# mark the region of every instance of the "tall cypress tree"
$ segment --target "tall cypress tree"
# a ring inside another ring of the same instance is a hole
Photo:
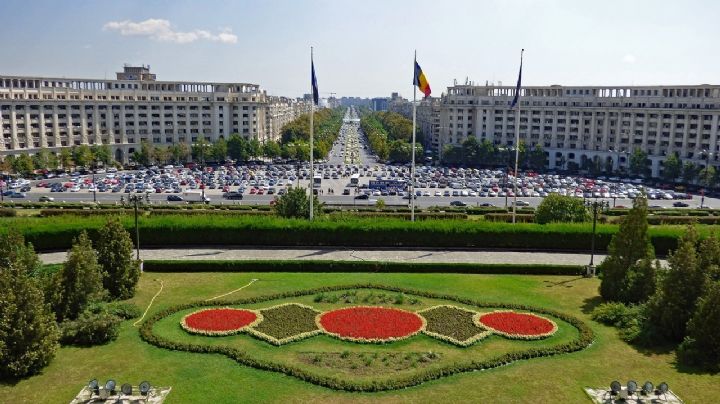
[[[129,234],[117,218],[111,218],[99,231],[99,236],[96,243],[98,262],[101,266],[103,271],[103,285],[113,299],[125,299],[133,297],[140,274],[139,263],[133,259],[133,245]]]
[[[700,267],[701,259],[698,253],[699,238],[696,230],[693,226],[689,226],[679,241],[678,247],[668,259],[669,266],[663,275],[658,290],[649,303],[647,313],[649,322],[648,326],[652,327],[669,340],[680,342],[685,336],[687,323],[695,311],[697,302],[706,284],[707,276]]]
[[[633,203],[633,207],[621,223],[618,233],[613,236],[608,248],[609,254],[599,267],[602,278],[600,289],[601,296],[607,301],[618,301],[626,303],[635,303],[645,301],[653,292],[655,288],[655,273],[657,265],[653,263],[655,255],[648,233],[647,210],[647,199],[643,196],[636,198]]]
[[[53,301],[53,307],[58,321],[73,320],[77,318],[89,302],[101,299],[104,291],[102,281],[101,268],[97,260],[97,256],[87,235],[84,231],[74,240],[66,261],[60,271],[56,273],[55,284],[55,293]]]
[[[720,335],[718,331],[720,327],[720,282],[713,281],[708,283],[705,293],[698,301],[697,307],[687,326],[687,335],[679,349],[678,356],[681,361],[693,364],[702,365],[715,370],[720,369]]]
[[[30,274],[38,270],[39,261],[31,245],[25,245],[23,236],[12,229],[9,233],[0,236],[0,298],[0,378],[21,377],[37,373],[50,362],[58,348],[58,332],[54,317],[45,303],[43,293]]]

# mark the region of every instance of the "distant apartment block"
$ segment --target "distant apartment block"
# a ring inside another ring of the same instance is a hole
[[[212,141],[237,133],[248,138],[256,138],[262,142],[279,139],[281,126],[310,109],[308,103],[299,100],[270,96],[256,84],[171,81],[158,81],[148,66],[125,66],[115,80],[79,79],[41,77],[0,76],[0,115],[2,126],[2,138],[0,142],[0,157],[22,153],[33,154],[44,148],[57,153],[61,148],[82,145],[109,145],[116,160],[125,162],[144,140],[156,145],[166,145],[183,142],[189,145],[202,138]]]

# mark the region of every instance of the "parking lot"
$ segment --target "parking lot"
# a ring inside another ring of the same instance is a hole
[[[290,164],[259,163],[235,166],[207,167],[203,169],[178,166],[151,167],[132,171],[99,170],[92,174],[73,173],[32,180],[14,180],[2,185],[3,200],[21,203],[33,201],[121,203],[132,194],[144,194],[153,203],[189,203],[206,201],[215,204],[269,204],[276,197],[285,193],[289,187],[309,187],[312,182],[320,200],[329,205],[375,205],[380,198],[389,206],[409,205],[409,197],[406,186],[410,180],[410,165],[389,165],[377,163],[359,126],[357,112],[351,107],[347,112],[338,137],[326,161],[315,163],[314,180],[308,163]],[[720,199],[645,186],[638,180],[622,180],[618,178],[595,178],[526,172],[517,177],[517,205],[536,206],[548,195],[554,193],[580,198],[606,200],[610,206],[630,207],[633,199],[644,190],[649,198],[651,207],[701,207],[720,208]],[[416,170],[416,203],[418,207],[458,205],[481,206],[511,206],[516,197],[512,189],[515,178],[502,169],[476,169],[418,166]]]

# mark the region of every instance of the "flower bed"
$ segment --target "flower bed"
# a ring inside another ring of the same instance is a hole
[[[547,337],[554,334],[557,330],[557,324],[549,319],[530,313],[520,313],[512,311],[494,311],[494,312],[479,314],[476,318],[477,323],[490,329],[495,333],[509,338],[520,339],[538,339]]]
[[[322,332],[316,325],[315,318],[319,312],[309,306],[296,303],[287,303],[260,310],[264,320],[248,330],[248,333],[266,341],[274,345],[280,345],[313,336]]]
[[[439,305],[418,312],[426,321],[426,327],[423,332],[427,335],[460,346],[469,346],[493,332],[475,323],[474,318],[479,313],[456,306],[448,305]]]
[[[316,318],[317,326],[328,334],[337,338],[357,342],[382,343],[396,341],[410,337],[425,329],[425,319],[415,313],[403,310],[390,308],[363,306],[356,306],[331,311],[319,314]]]
[[[235,334],[261,322],[263,318],[260,313],[253,310],[228,308],[211,308],[197,311],[184,316],[181,321],[181,327],[190,333],[211,336],[222,336]]]

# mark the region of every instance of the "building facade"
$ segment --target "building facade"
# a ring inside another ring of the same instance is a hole
[[[236,132],[248,138],[256,138],[262,142],[277,138],[283,123],[305,111],[303,102],[290,102],[291,107],[269,96],[257,84],[159,81],[148,67],[125,66],[124,71],[117,74],[117,80],[75,79],[40,77],[0,76],[0,116],[2,124],[2,139],[0,143],[0,157],[24,153],[33,154],[44,148],[56,154],[61,148],[82,145],[109,145],[117,162],[127,162],[130,155],[145,141],[157,145],[168,145],[180,142],[190,145],[203,137],[211,142]]]
[[[700,167],[719,164],[718,136],[720,132],[720,85],[678,86],[552,86],[524,87],[521,91],[520,140],[529,146],[541,145],[547,153],[550,168],[562,168],[571,161],[580,165],[588,159],[601,159],[603,163],[612,163],[614,170],[629,168],[629,154],[638,148],[648,154],[652,176],[659,176],[665,157],[674,152],[682,161],[689,161]],[[447,94],[443,95],[440,108],[440,143],[445,144],[460,144],[469,136],[474,136],[480,141],[487,139],[498,146],[514,146],[516,111],[509,108],[509,104],[515,93],[515,86],[487,86],[457,85],[448,88]]]
[[[302,114],[310,112],[310,102],[306,102],[302,100],[276,96],[267,96],[267,111],[265,114],[265,136],[264,141],[276,141],[280,140],[282,127],[286,124],[292,121],[297,117]]]
[[[430,149],[436,152],[442,148],[442,144],[440,142],[440,109],[441,105],[439,97],[429,97],[419,101],[416,110],[417,128],[423,136],[426,141],[425,144],[426,149]]]

